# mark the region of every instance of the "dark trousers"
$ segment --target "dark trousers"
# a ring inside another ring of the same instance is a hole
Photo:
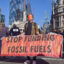
[[[34,56],[33,58],[34,62],[36,60],[36,56]],[[27,56],[27,60],[30,60],[30,58],[31,57]]]

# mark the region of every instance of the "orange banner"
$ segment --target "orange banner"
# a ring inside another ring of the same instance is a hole
[[[2,40],[2,45],[1,52],[1,56],[37,56],[42,55],[40,56],[54,57],[58,57],[58,58],[62,56],[61,52],[62,54],[62,47],[63,37],[62,36],[58,34],[59,35],[50,34],[46,34],[48,35],[38,35],[24,36],[20,36],[22,35],[15,37],[4,37]]]

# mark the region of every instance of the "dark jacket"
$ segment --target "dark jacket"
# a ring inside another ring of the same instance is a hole
[[[36,23],[34,22],[31,23],[29,22],[25,24],[24,29],[25,35],[37,35],[36,31],[37,32],[38,31],[38,27]],[[31,32],[31,33],[30,34],[30,32]]]
[[[20,30],[17,26],[13,26],[10,30],[9,34],[11,35],[9,36],[16,36],[20,34]]]

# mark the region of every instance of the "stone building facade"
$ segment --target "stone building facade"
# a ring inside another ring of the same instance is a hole
[[[53,0],[52,1],[52,17],[51,18],[52,30],[56,30],[62,32],[64,32],[64,0],[55,0],[57,1]]]

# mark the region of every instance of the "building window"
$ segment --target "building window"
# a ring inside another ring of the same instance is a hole
[[[59,13],[58,12],[57,8],[55,11],[55,14]]]
[[[64,13],[64,9],[63,7],[63,11]]]
[[[64,19],[63,21],[63,27],[64,25]]]
[[[54,23],[56,24],[56,28],[60,27],[59,26],[59,22]]]
[[[63,0],[63,4],[64,4],[64,0]]]
[[[64,16],[63,14],[63,18],[64,20]]]
[[[56,18],[56,19],[58,23],[59,18],[58,15]]]
[[[60,0],[57,0],[57,4],[59,5],[60,4]]]

